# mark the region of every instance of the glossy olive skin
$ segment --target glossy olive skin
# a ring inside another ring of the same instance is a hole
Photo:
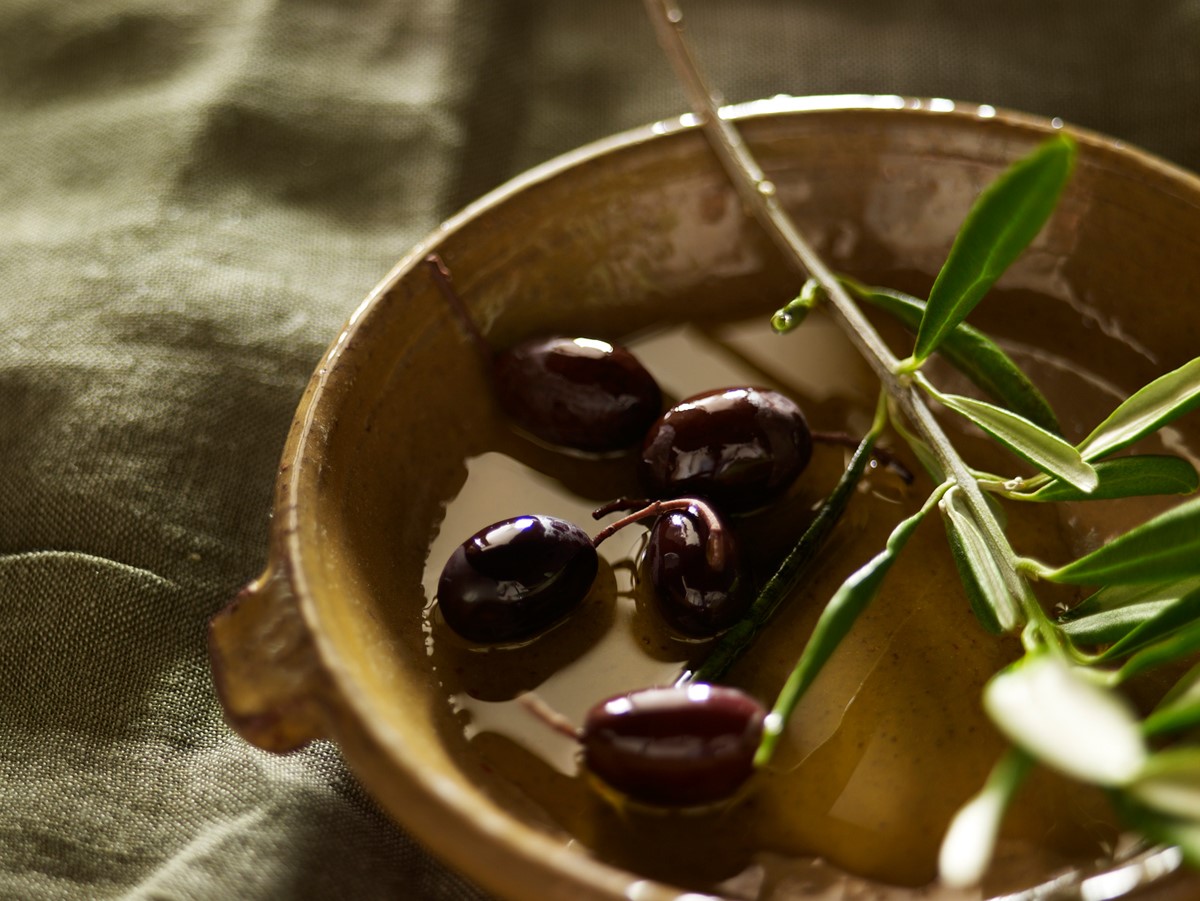
[[[807,466],[812,454],[812,436],[802,411],[792,400],[773,390],[750,387],[737,387],[716,390],[692,397],[671,408],[656,421],[644,440],[640,463],[640,475],[647,488],[659,497],[698,495],[709,499],[725,512],[740,512],[761,507],[781,494]]]
[[[708,805],[729,798],[741,788],[753,773],[753,760],[762,732],[766,711],[757,701],[737,689],[698,683],[686,686],[645,689],[608,699],[594,706],[587,715],[581,733],[584,766],[596,777],[631,800],[651,806],[690,807]]]
[[[523,342],[495,356],[493,371],[495,390],[500,404],[517,425],[549,444],[597,453],[616,451],[637,446],[662,409],[661,390],[654,379],[629,350],[601,341],[582,338],[548,337]]]
[[[573,524],[550,516],[530,515],[504,520],[484,528],[460,545],[445,564],[437,588],[437,603],[443,617],[452,630],[469,641],[488,644],[509,643],[529,639],[563,618],[588,594],[597,573],[598,557],[589,535]]]
[[[733,625],[746,611],[754,598],[748,580],[743,574],[736,540],[731,530],[723,523],[714,530],[706,521],[686,511],[673,511],[659,517],[651,528],[644,559],[662,616],[671,627],[686,636],[698,638],[710,637]],[[713,531],[721,546],[720,560],[715,566],[708,551]]]

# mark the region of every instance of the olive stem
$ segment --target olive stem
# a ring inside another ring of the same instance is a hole
[[[604,527],[593,539],[593,544],[597,546],[616,532],[626,526],[648,518],[655,518],[665,513],[677,511],[685,512],[701,520],[708,529],[705,552],[708,565],[717,571],[724,567],[724,546],[720,536],[726,527],[714,509],[698,497],[652,501],[642,508]],[[593,517],[598,519],[611,512],[628,508],[632,505],[625,497],[593,511]]]
[[[862,440],[838,482],[821,506],[815,518],[760,592],[744,617],[721,636],[698,666],[684,670],[676,680],[676,685],[698,682],[718,682],[752,644],[800,579],[815,561],[817,552],[822,546],[847,506],[872,454],[873,446],[887,423],[886,394],[881,393],[872,427]]]
[[[599,519],[611,513],[621,511],[633,511],[644,507],[652,502],[646,498],[641,499],[626,497],[621,497],[607,503],[593,511],[592,515],[594,519]]]
[[[517,697],[517,701],[530,713],[550,728],[559,733],[575,741],[579,741],[582,733],[562,714],[552,708],[539,697],[531,692],[524,692]]]
[[[924,439],[943,469],[959,486],[1010,591],[1020,600],[1025,614],[1036,617],[1037,600],[1015,566],[1015,554],[967,466],[909,379],[898,374],[901,363],[849,296],[843,285],[799,232],[779,200],[774,183],[767,178],[732,123],[723,118],[682,36],[683,16],[675,0],[643,0],[663,50],[673,66],[702,131],[743,202],[798,273],[815,278],[829,298],[834,317],[888,392]]]
[[[474,321],[454,286],[450,271],[438,254],[430,254],[423,260],[430,270],[432,279],[456,317],[485,361],[491,364],[495,355],[493,349]]]

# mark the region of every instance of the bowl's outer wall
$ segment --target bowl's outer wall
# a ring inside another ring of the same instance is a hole
[[[329,732],[373,795],[414,834],[486,887],[508,897],[620,898],[631,877],[569,852],[541,819],[456,752],[462,739],[441,727],[443,700],[427,662],[421,612],[427,601],[421,582],[432,527],[466,475],[463,460],[479,451],[476,438],[496,415],[486,391],[486,363],[473,353],[419,261],[432,250],[445,258],[473,315],[499,346],[530,334],[561,332],[614,337],[665,321],[718,315],[732,304],[765,313],[794,292],[800,283],[747,219],[697,130],[642,132],[576,156],[475,206],[403,261],[357,313],[314,375],[289,438],[279,478],[272,558],[289,576],[320,660]],[[1195,356],[1200,320],[1193,301],[1200,286],[1200,190],[1197,179],[1085,133],[1076,174],[1051,224],[1002,284],[1010,287],[1003,309],[983,304],[976,320],[1002,337],[1086,341],[1085,352],[1119,359],[1129,376],[1125,391]],[[869,282],[916,290],[928,285],[974,195],[1004,166],[1053,131],[1048,124],[1017,117],[905,110],[846,109],[756,116],[743,122],[744,133],[798,224],[836,267]],[[1067,434],[1091,427],[1095,411],[1082,411]]]

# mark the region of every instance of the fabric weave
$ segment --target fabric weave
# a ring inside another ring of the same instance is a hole
[[[264,566],[273,475],[291,415],[311,370],[347,315],[408,247],[458,207],[528,167],[602,135],[682,112],[682,101],[636,1],[214,0],[186,5],[154,0],[0,1],[0,898],[480,898],[483,894],[433,860],[373,807],[328,743],[277,758],[246,745],[221,722],[203,650],[206,621]],[[1200,1],[1166,0],[1134,5],[1077,0],[805,2],[689,0],[686,5],[699,58],[731,101],[783,93],[883,92],[949,97],[1023,109],[1109,132],[1195,169],[1200,163]]]

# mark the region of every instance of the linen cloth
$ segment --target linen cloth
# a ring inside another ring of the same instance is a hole
[[[210,685],[204,642],[206,620],[264,566],[273,474],[293,410],[314,363],[363,295],[415,241],[463,204],[533,164],[611,132],[683,112],[683,103],[636,0],[213,0],[184,4],[161,0],[0,1],[0,898],[483,898],[476,888],[435,861],[377,811],[326,742],[280,758],[249,747],[224,725]],[[776,94],[864,92],[946,97],[1023,109],[1110,133],[1192,169],[1200,168],[1200,0],[1125,3],[1085,0],[684,1],[693,43],[713,82],[731,102]]]

